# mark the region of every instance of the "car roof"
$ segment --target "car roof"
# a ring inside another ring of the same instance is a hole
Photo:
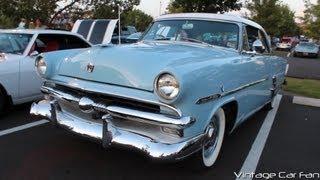
[[[17,33],[34,34],[57,34],[74,35],[80,37],[80,35],[79,34],[68,31],[58,30],[41,29],[0,29],[0,32],[3,33]]]
[[[222,14],[204,13],[180,13],[176,14],[170,14],[159,16],[160,17],[156,18],[156,21],[172,19],[190,19],[209,20],[218,20],[236,22],[243,23],[263,30],[262,26],[252,21],[241,17],[236,15],[226,14]]]

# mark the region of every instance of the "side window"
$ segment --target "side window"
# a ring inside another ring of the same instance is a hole
[[[48,52],[62,50],[80,48],[87,48],[91,46],[86,42],[84,41],[80,38],[72,35],[56,34],[40,34],[36,40],[34,46],[33,44],[33,49],[39,52],[39,53],[43,53]]]
[[[38,51],[39,53],[43,53],[48,52],[60,50],[62,43],[61,45],[60,39],[58,39],[56,35],[52,34],[40,34],[36,40],[34,45],[34,50]]]
[[[82,48],[86,48],[90,47],[90,45],[82,39],[76,36],[70,35],[66,35],[65,40],[66,45],[64,49],[73,49]]]
[[[243,50],[246,51],[251,51],[249,44],[247,32],[245,27],[243,33],[243,39],[242,37],[243,41]]]
[[[251,51],[255,51],[259,53],[263,52],[264,53],[268,53],[269,51],[267,40],[265,34],[258,29],[254,27],[250,26],[246,26],[247,37],[248,41],[249,50]],[[262,52],[261,49],[258,52],[256,48],[257,46],[254,47],[254,44],[259,44],[263,50]]]
[[[259,31],[259,36],[263,44],[266,49],[266,53],[270,53],[271,52],[270,49],[268,41],[265,33],[260,30]]]

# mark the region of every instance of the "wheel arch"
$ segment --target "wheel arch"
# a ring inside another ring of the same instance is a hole
[[[1,92],[5,95],[6,101],[6,105],[12,105],[12,99],[10,93],[9,95],[6,89],[2,84],[0,81],[0,92]]]
[[[211,119],[218,110],[220,108],[222,108],[224,111],[226,119],[226,131],[224,132],[232,132],[236,124],[238,116],[239,108],[238,102],[235,97],[231,96],[233,97],[226,97],[219,100],[214,106],[210,114],[210,116],[209,120],[211,120]]]

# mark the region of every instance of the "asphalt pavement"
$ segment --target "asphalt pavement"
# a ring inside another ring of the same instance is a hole
[[[195,167],[195,159],[191,158],[175,163],[165,163],[152,161],[137,152],[121,149],[103,149],[100,144],[71,134],[48,123],[10,133],[0,136],[0,179],[125,179],[195,179],[199,180],[206,179],[236,179],[235,173],[239,173],[251,151],[255,151],[253,144],[261,130],[266,118],[271,113],[262,110],[254,115],[231,134],[226,137],[221,154],[215,166],[206,170]],[[284,96],[281,101],[272,126],[261,155],[258,159],[256,172],[303,171],[320,172],[319,160],[320,144],[318,140],[320,123],[320,109],[292,104],[292,97]],[[40,121],[27,115],[30,104],[14,107],[11,113],[0,118],[0,134],[5,130]]]
[[[286,59],[288,59],[288,63],[290,67],[287,75],[290,77],[306,79],[313,79],[320,80],[320,59],[313,58],[309,58],[303,57],[305,58],[299,57],[290,57]]]

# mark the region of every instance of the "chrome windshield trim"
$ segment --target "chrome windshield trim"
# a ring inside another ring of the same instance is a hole
[[[205,97],[199,98],[196,102],[196,104],[204,104],[208,102],[213,101],[226,96],[232,94],[236,93],[237,92],[250,87],[258,84],[268,80],[268,78],[264,78],[264,79],[259,80],[243,85],[238,87],[238,88],[222,93],[213,94]]]

